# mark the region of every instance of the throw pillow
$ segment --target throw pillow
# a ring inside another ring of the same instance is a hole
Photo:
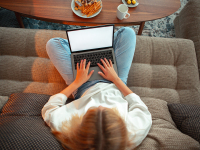
[[[190,136],[196,140],[200,143],[200,106],[189,105],[181,104],[168,104],[168,107],[171,114],[172,118],[176,125],[179,130],[185,134],[189,135]]]
[[[15,93],[10,96],[10,97],[8,101],[4,106],[0,115],[0,136],[1,134],[0,143],[0,149],[49,149],[47,150],[54,149],[63,149],[60,143],[59,143],[51,132],[51,130],[45,123],[41,115],[41,110],[45,104],[49,99],[50,95],[46,95],[31,93]]]

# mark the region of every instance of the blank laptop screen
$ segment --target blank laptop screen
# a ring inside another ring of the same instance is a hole
[[[75,52],[79,51],[95,49],[108,47],[112,47],[113,41],[113,30],[114,26],[103,26],[105,27],[100,27],[85,29],[79,30],[67,31],[68,37],[69,43],[70,41],[71,52]]]

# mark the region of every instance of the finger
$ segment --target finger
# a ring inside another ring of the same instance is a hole
[[[81,60],[80,65],[80,69],[82,69],[83,60]]]
[[[93,70],[89,73],[88,78],[89,76],[88,80],[94,72],[94,70]]]
[[[85,69],[86,59],[84,59],[83,62],[83,67],[82,65],[83,69]]]
[[[97,63],[97,64],[102,71],[105,72],[105,68],[99,63]]]
[[[110,65],[112,68],[113,66],[112,61],[109,59]]]
[[[91,62],[89,61],[86,67],[86,70],[90,70],[89,69]]]
[[[105,57],[104,59],[108,67],[110,67],[110,65],[107,59]]]
[[[107,66],[108,67],[104,60],[102,58],[101,61],[106,69]]]
[[[79,70],[79,63],[77,63],[77,70]]]
[[[99,74],[104,78],[106,79],[106,77],[103,73],[99,71],[98,74]]]

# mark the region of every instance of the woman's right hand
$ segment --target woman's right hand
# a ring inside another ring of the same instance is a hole
[[[90,62],[89,61],[86,67],[86,59],[82,60],[81,59],[80,66],[78,62],[77,64],[77,71],[76,80],[75,78],[74,83],[77,83],[75,84],[80,86],[89,80],[89,79],[92,75],[94,71],[93,69],[89,74],[88,74],[90,66]]]
[[[116,80],[120,79],[119,78],[113,67],[112,62],[111,60],[108,61],[105,57],[104,60],[102,58],[101,61],[103,63],[103,67],[101,64],[97,63],[97,64],[100,68],[102,71],[103,72],[99,71],[98,73],[104,78],[108,80],[113,82],[113,84]]]

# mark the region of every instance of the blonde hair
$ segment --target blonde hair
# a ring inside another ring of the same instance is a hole
[[[116,108],[108,109],[110,108],[101,109],[103,110],[96,108],[90,108],[88,110],[84,116],[78,116],[78,114],[73,115],[71,119],[71,120],[63,122],[61,132],[57,131],[51,131],[62,144],[65,149],[76,150],[112,150],[123,150],[133,145],[130,140],[129,142],[128,134],[129,134],[127,130],[126,125]]]

